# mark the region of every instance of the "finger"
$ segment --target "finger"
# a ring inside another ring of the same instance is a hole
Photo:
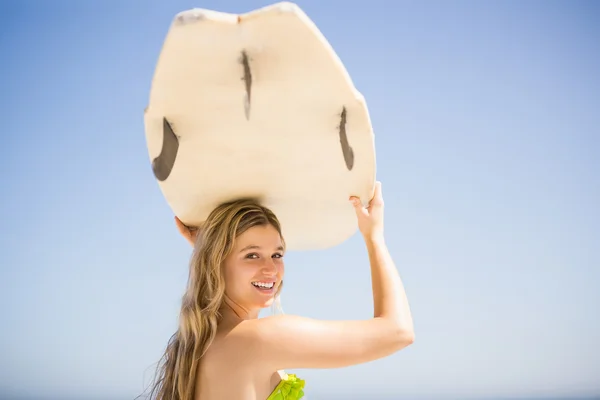
[[[183,228],[184,230],[184,227],[180,219],[176,216],[175,215],[174,219],[177,227],[181,232]]]
[[[351,196],[350,198],[350,202],[351,202],[357,214],[357,216],[366,215],[366,210],[363,206],[362,203],[359,198],[355,196]]]
[[[374,189],[374,193],[373,197],[370,202],[370,206],[379,206],[383,205],[383,199],[382,195],[381,182],[377,181],[375,184]]]
[[[377,181],[376,181],[374,185],[374,190],[373,199],[379,199],[382,197],[381,182]]]
[[[190,231],[188,227],[177,217],[175,217],[176,224],[179,231],[182,235],[186,236],[190,236]]]

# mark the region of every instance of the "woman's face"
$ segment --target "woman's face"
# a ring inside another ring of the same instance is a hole
[[[280,236],[276,229],[270,225],[252,227],[237,237],[234,247],[224,263],[225,293],[232,301],[249,313],[253,313],[272,304],[276,293],[284,275],[283,246]]]

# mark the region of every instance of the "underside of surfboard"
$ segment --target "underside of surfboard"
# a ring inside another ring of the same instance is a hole
[[[348,200],[349,195],[357,195],[366,204],[373,194],[376,171],[374,137],[366,104],[334,50],[314,24],[294,3],[282,2],[243,14],[232,14],[195,8],[179,13],[173,20],[160,53],[151,86],[149,103],[144,115],[147,144],[154,175],[171,209],[188,226],[199,226],[218,204],[238,198],[254,197],[273,210],[280,219],[288,248],[297,250],[320,249],[335,246],[353,235],[357,228],[356,216]]]

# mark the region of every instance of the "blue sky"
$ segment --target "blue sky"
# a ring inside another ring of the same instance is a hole
[[[417,341],[412,347],[384,360],[342,369],[294,371],[306,378],[309,399],[442,398],[600,394],[600,319],[600,253],[600,36],[598,3],[590,1],[437,1],[359,2],[297,1],[332,43],[368,104],[376,136],[378,179],[383,182],[388,244],[404,280],[415,319]],[[131,399],[143,390],[176,324],[179,303],[186,281],[190,248],[178,235],[170,211],[152,175],[144,136],[143,113],[157,56],[174,14],[195,7],[242,13],[272,2],[266,1],[172,1],[166,2],[3,2],[0,6],[0,112],[2,119],[2,195],[0,247],[0,398],[16,394],[32,398]],[[333,249],[288,254],[283,306],[287,313],[328,319],[369,318],[373,312],[366,252],[358,235]]]

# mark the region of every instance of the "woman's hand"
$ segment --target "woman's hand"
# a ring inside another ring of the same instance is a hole
[[[350,199],[355,209],[358,221],[359,230],[365,239],[372,240],[383,239],[384,233],[384,219],[383,215],[384,204],[381,191],[381,183],[376,181],[374,195],[370,201],[368,207],[363,207],[359,198],[351,195]]]
[[[193,248],[195,245],[198,233],[198,229],[196,228],[186,226],[176,215],[175,218],[176,225],[180,233],[191,245]]]

